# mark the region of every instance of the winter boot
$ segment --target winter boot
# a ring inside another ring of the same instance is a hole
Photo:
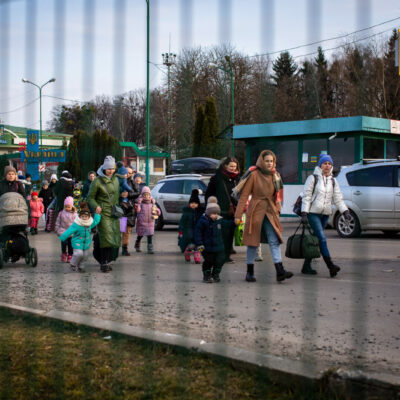
[[[135,241],[135,247],[134,245],[136,252],[141,252],[140,246],[141,242],[138,240]]]
[[[67,260],[67,253],[62,253],[61,256],[61,260],[62,262],[66,262]]]
[[[323,258],[328,268],[330,273],[330,277],[335,277],[340,270],[340,267],[336,265],[332,262],[331,257],[323,256]]]
[[[305,259],[303,265],[301,272],[304,274],[314,275],[317,274],[317,271],[313,269],[312,269],[311,265],[312,259]]]
[[[34,228],[34,233],[37,234],[38,234],[38,229],[36,228]]]
[[[106,273],[110,272],[111,270],[110,266],[107,264],[101,264],[100,268],[101,272]]]
[[[210,270],[206,270],[204,271],[203,272],[203,282],[208,283],[212,283],[213,281],[212,277],[211,272]]]
[[[184,254],[185,260],[186,262],[190,262],[191,259],[192,249],[191,250],[188,246],[185,250]]]
[[[220,275],[219,277],[221,270],[221,268],[215,267],[213,267],[211,275],[212,275],[213,282],[220,282]]]
[[[128,251],[127,245],[122,245],[122,256],[130,256],[130,253]]]
[[[277,275],[277,281],[280,282],[286,279],[288,279],[292,277],[293,275],[293,273],[285,270],[282,264],[282,262],[278,263],[276,263],[274,264],[276,269]]]
[[[195,264],[200,264],[201,262],[201,255],[200,257],[201,252],[199,251],[194,251],[194,260]]]
[[[67,261],[69,264],[72,258],[72,255],[68,255],[67,257]]]
[[[245,280],[248,282],[255,282],[256,280],[256,279],[254,275],[254,264],[247,264],[247,271]]]
[[[148,243],[147,246],[147,253],[150,254],[154,254],[153,248],[153,244],[152,243]]]

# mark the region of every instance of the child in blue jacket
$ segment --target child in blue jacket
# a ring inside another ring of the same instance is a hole
[[[73,255],[70,264],[72,270],[75,271],[84,272],[83,262],[86,261],[92,241],[91,234],[91,229],[95,227],[100,222],[101,218],[100,213],[95,213],[93,219],[91,216],[90,210],[86,202],[82,201],[80,205],[80,209],[78,215],[71,226],[59,237],[61,241],[65,241],[72,235],[72,239]]]
[[[225,261],[224,242],[222,234],[222,225],[234,225],[234,222],[230,220],[225,220],[219,215],[221,210],[217,202],[217,198],[213,196],[209,196],[205,212],[200,218],[195,228],[194,238],[197,249],[201,251],[204,261],[202,265],[203,277],[203,281],[207,283],[220,282],[220,272]]]

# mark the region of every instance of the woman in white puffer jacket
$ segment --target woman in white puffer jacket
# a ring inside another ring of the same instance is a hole
[[[320,250],[324,260],[329,270],[331,277],[335,277],[340,270],[340,267],[334,264],[331,259],[324,230],[328,221],[329,216],[332,212],[332,203],[334,203],[338,210],[343,214],[346,219],[351,219],[350,213],[343,200],[341,191],[339,186],[332,174],[333,164],[332,158],[326,154],[321,154],[319,160],[318,165],[315,169],[313,174],[308,177],[305,184],[303,193],[301,215],[303,224],[309,223],[314,235],[318,237]],[[302,270],[303,274],[316,274],[317,272],[311,268],[311,259],[305,259]]]

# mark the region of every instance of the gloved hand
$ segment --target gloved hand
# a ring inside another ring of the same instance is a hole
[[[197,246],[197,250],[201,252],[204,251],[204,247],[205,249],[204,245],[199,245],[201,246]]]
[[[302,212],[301,215],[301,220],[303,224],[307,224],[308,222],[308,213],[304,212]]]
[[[351,212],[350,214],[349,210],[347,210],[343,212],[343,214],[344,218],[348,221],[352,219]]]

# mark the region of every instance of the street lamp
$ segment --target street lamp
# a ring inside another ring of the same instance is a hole
[[[170,153],[170,142],[172,134],[171,115],[171,106],[170,85],[170,67],[175,64],[176,56],[176,54],[172,53],[168,52],[170,53],[164,53],[162,54],[163,60],[163,64],[167,67],[168,73],[167,77],[168,81],[168,123],[167,144],[167,152]]]
[[[234,116],[234,78],[231,60],[230,56],[226,55],[225,58],[229,66],[229,69],[226,69],[214,63],[207,64],[211,67],[219,69],[229,74],[230,75],[231,93],[231,123],[232,127],[231,146],[231,154],[233,158],[235,155],[235,146],[233,138]]]
[[[149,78],[150,56],[150,0],[146,0],[147,6],[147,66],[146,70],[147,74],[146,83],[146,137],[146,184],[150,186],[149,162],[149,137],[150,107],[149,83]]]
[[[43,148],[42,143],[42,91],[43,87],[50,83],[56,82],[56,78],[52,78],[40,86],[33,82],[32,82],[25,78],[22,78],[22,82],[25,83],[31,84],[35,86],[39,89],[40,111],[40,133],[39,131],[40,136],[41,164],[42,162],[42,152]],[[41,177],[43,176],[43,172],[41,172]]]

